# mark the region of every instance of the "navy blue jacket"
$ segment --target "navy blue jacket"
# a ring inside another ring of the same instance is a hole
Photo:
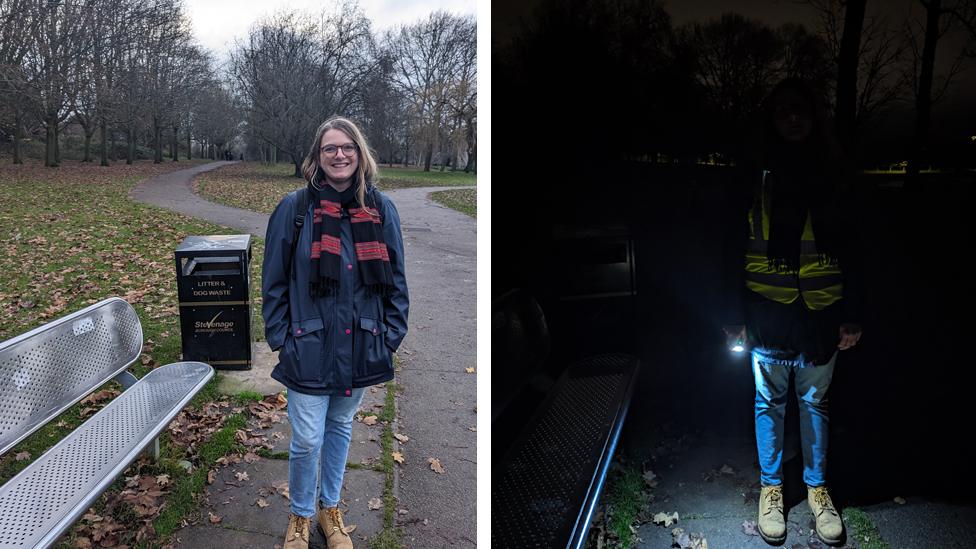
[[[272,349],[279,349],[279,362],[271,376],[290,389],[306,394],[348,395],[351,389],[382,383],[393,378],[392,354],[406,336],[409,300],[404,268],[403,243],[398,212],[390,199],[371,186],[367,192],[372,193],[381,216],[383,236],[388,249],[395,288],[389,297],[368,295],[360,277],[348,214],[344,210],[341,222],[341,275],[338,294],[312,298],[309,292],[310,254],[313,225],[311,199],[292,262],[291,254],[295,212],[298,202],[298,191],[290,193],[283,198],[270,217],[267,229],[263,270],[263,314],[267,342]],[[289,262],[292,266],[292,276],[285,276]]]

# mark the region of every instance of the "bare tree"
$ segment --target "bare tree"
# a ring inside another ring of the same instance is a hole
[[[194,121],[196,134],[201,141],[213,145],[212,158],[221,158],[227,145],[238,135],[241,121],[238,110],[234,104],[234,99],[227,87],[214,80],[207,84],[207,87],[200,89],[196,95]]]
[[[411,117],[416,139],[422,142],[424,147],[423,158],[425,171],[429,171],[435,147],[439,144],[443,129],[450,115],[449,104],[451,93],[459,79],[459,72],[466,49],[465,44],[470,37],[475,24],[473,17],[462,17],[443,12],[434,12],[427,19],[412,25],[402,26],[387,34],[386,41],[395,63],[394,82],[398,90],[405,96],[409,107],[407,115]]]
[[[245,119],[250,129],[264,141],[290,154],[294,165],[294,176],[301,177],[300,164],[307,141],[320,121],[320,105],[323,98],[319,95],[318,54],[316,44],[316,28],[294,13],[280,13],[252,28],[248,37],[238,44],[231,58],[231,72],[245,105]]]
[[[23,136],[25,112],[24,99],[27,77],[23,69],[22,60],[28,51],[29,38],[37,33],[37,26],[40,21],[31,7],[31,0],[0,0],[0,100],[0,115],[9,120],[3,120],[5,126],[12,125],[13,163],[18,164],[23,163],[20,148]]]
[[[905,28],[913,58],[913,63],[907,74],[915,94],[916,119],[911,142],[907,171],[908,180],[917,182],[921,166],[929,160],[928,146],[932,106],[943,98],[952,80],[960,71],[969,52],[967,48],[962,48],[953,59],[947,71],[941,74],[937,81],[935,72],[936,50],[939,42],[960,20],[956,17],[945,17],[965,10],[967,3],[947,1],[944,5],[942,0],[917,0],[925,14],[924,23],[912,14],[906,22]],[[933,90],[937,83],[939,88]]]
[[[301,165],[309,139],[314,135],[315,128],[328,116],[335,114],[354,116],[362,112],[365,94],[364,85],[376,69],[372,58],[373,40],[369,21],[355,3],[347,3],[334,15],[323,17],[318,25],[311,24],[308,17],[295,13],[280,13],[254,26],[247,37],[238,44],[231,57],[231,70],[244,110],[248,131],[275,149],[288,153],[293,163],[295,177],[301,177]]]
[[[56,2],[33,2],[28,4],[34,18],[38,21],[22,63],[26,83],[24,99],[28,108],[41,122],[46,134],[45,166],[57,166],[60,160],[59,133],[62,124],[71,115],[78,90],[80,58],[88,48],[91,35],[87,31],[93,10],[92,0],[64,0]]]
[[[732,122],[744,120],[759,107],[765,94],[780,75],[779,61],[783,53],[782,42],[774,31],[757,20],[749,19],[734,13],[727,13],[716,21],[692,24],[690,28],[684,29],[684,39],[691,42],[697,53],[698,66],[696,71],[700,82],[706,90],[711,103]]]
[[[858,137],[866,126],[908,92],[908,83],[903,73],[907,50],[905,41],[897,29],[891,28],[887,14],[867,15],[865,0],[807,0],[819,15],[820,22],[818,32],[827,45],[830,57],[836,61],[837,74],[827,80],[835,85],[835,122],[842,144],[854,160],[858,146]]]

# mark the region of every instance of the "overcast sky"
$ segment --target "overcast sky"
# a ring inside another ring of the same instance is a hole
[[[195,37],[206,48],[212,51],[220,62],[227,60],[227,53],[233,46],[235,38],[243,38],[253,23],[279,10],[289,10],[332,13],[342,4],[338,1],[326,2],[319,0],[184,0],[185,11],[191,19]],[[427,17],[432,11],[441,10],[462,15],[476,13],[476,0],[359,0],[359,5],[373,24],[374,33],[401,24],[408,24]]]

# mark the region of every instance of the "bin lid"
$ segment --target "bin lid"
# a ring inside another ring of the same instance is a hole
[[[188,236],[182,242],[176,249],[177,252],[198,251],[240,251],[249,249],[252,234],[241,234],[239,235],[218,235]]]

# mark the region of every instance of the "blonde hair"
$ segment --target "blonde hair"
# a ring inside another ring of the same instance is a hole
[[[325,178],[325,174],[319,162],[321,141],[324,134],[332,128],[341,131],[351,138],[357,148],[358,162],[356,173],[356,194],[360,207],[365,207],[365,193],[368,185],[377,183],[378,168],[374,157],[363,134],[355,123],[345,117],[337,116],[332,116],[318,127],[315,138],[303,162],[302,172],[306,180],[316,186],[320,186],[321,181]]]

